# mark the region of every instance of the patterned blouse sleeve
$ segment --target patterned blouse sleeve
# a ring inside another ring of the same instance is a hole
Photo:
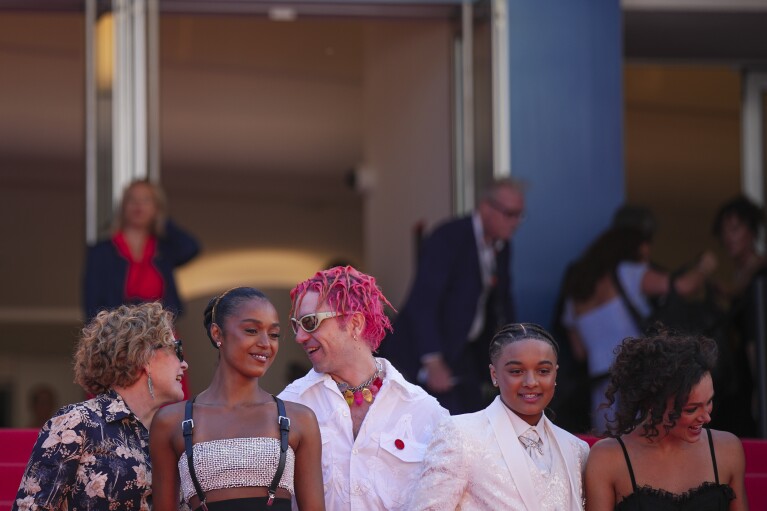
[[[44,425],[35,444],[11,510],[25,511],[35,509],[59,509],[62,500],[78,486],[80,460],[86,436],[86,424],[80,411],[76,408],[70,408],[55,416]]]

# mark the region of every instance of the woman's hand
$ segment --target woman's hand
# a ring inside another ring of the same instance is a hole
[[[712,251],[706,250],[701,256],[698,261],[697,265],[697,269],[706,277],[710,275],[714,272],[718,265],[718,261],[716,257]]]

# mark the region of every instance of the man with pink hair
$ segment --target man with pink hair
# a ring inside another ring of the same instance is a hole
[[[303,347],[313,367],[308,374],[290,384],[278,397],[306,405],[316,413],[322,436],[322,466],[326,508],[336,511],[353,510],[404,510],[414,482],[418,478],[426,449],[435,427],[449,413],[421,388],[408,382],[387,360],[373,356],[391,324],[383,309],[391,305],[378,288],[374,278],[347,265],[317,272],[313,277],[297,285],[291,292],[292,305],[290,321],[298,343]]]

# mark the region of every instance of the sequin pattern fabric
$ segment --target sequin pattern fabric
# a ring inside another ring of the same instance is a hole
[[[242,487],[269,487],[274,476],[279,462],[280,440],[275,438],[257,437],[255,438],[243,438],[225,439],[196,443],[193,447],[195,471],[204,492],[216,489]],[[178,462],[183,499],[187,502],[196,492],[190,476],[186,453],[183,453]],[[294,494],[294,477],[295,453],[290,447],[287,452],[285,468],[278,486]]]

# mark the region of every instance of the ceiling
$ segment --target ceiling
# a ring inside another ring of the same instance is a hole
[[[366,32],[377,24],[408,15],[424,23],[454,14],[455,3],[425,2],[421,4],[304,1],[280,3],[296,10],[299,19],[291,22],[270,21],[269,3],[256,0],[161,0],[161,141],[164,172],[190,169],[272,174],[344,176],[362,163],[366,65],[365,54]],[[84,157],[84,81],[83,0],[0,0],[0,66],[15,72],[0,74],[0,153],[10,161],[34,157],[82,161]],[[767,0],[676,0],[624,0],[624,53],[627,59],[638,60],[727,64],[738,67],[762,67],[767,61]],[[255,16],[200,15],[215,12],[233,13],[238,9]]]
[[[722,63],[739,66],[764,67],[767,63],[767,9],[763,11],[674,11],[624,10],[624,56],[629,59],[660,60]]]

